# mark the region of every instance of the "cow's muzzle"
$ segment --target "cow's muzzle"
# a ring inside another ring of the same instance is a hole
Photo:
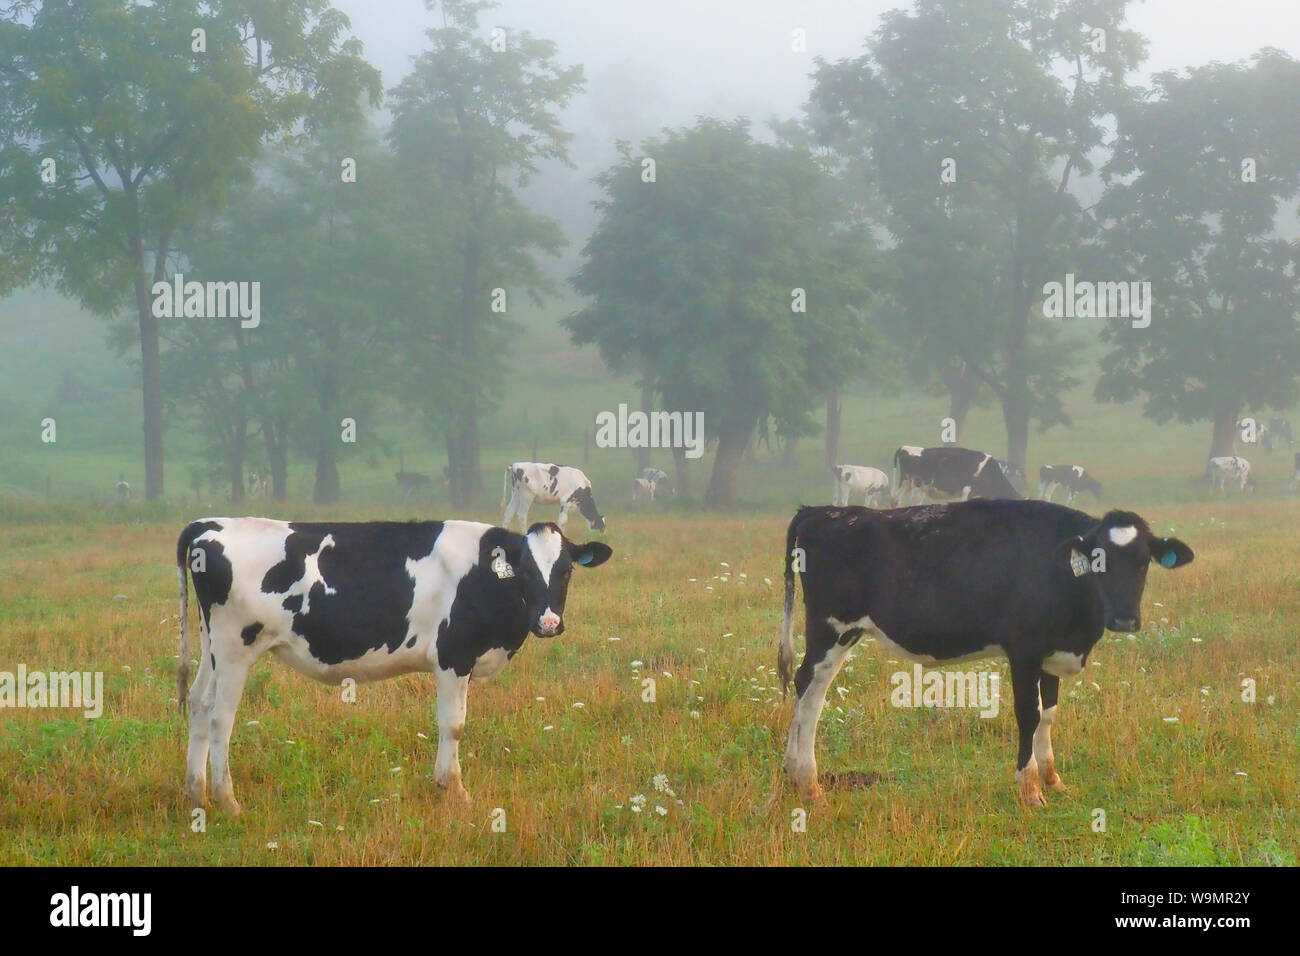
[[[1135,632],[1141,629],[1141,624],[1140,617],[1128,618],[1120,618],[1116,617],[1108,620],[1106,626],[1108,630],[1119,632]]]
[[[563,633],[564,627],[561,617],[549,610],[539,615],[536,620],[532,631],[539,637],[555,637]]]

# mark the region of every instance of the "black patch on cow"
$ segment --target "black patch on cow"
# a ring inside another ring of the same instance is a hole
[[[215,605],[223,604],[228,600],[233,581],[232,567],[221,542],[214,540],[205,540],[191,545],[191,551],[201,549],[204,553],[204,571],[190,571],[204,628],[210,627],[210,610]]]
[[[428,557],[443,527],[442,522],[371,522],[367,523],[292,523],[285,544],[285,559],[269,571],[262,584],[283,585],[268,593],[287,594],[282,605],[293,613],[292,630],[306,641],[313,658],[331,665],[361,657],[367,652],[385,647],[392,654],[408,639],[408,617],[414,598],[414,583],[406,567],[407,561]],[[308,558],[314,555],[321,578],[308,583],[304,579]],[[297,579],[285,581],[297,570]],[[333,543],[326,547],[327,536]]]
[[[838,639],[838,643],[842,646],[851,646],[857,643],[866,632],[864,628],[850,628],[843,632]],[[855,519],[850,518],[850,523]]]
[[[513,568],[519,568],[525,536],[492,527],[481,538],[479,561],[458,584],[450,615],[439,627],[436,646],[439,667],[453,670],[459,677],[468,675],[479,657],[488,651],[500,648],[511,658],[528,636],[529,620],[520,575],[500,579],[491,569],[494,554],[499,548]]]
[[[408,641],[407,640],[406,646],[408,649],[414,647],[417,641],[418,635],[412,635]]]
[[[251,645],[263,629],[263,624],[260,622],[255,622],[241,629],[241,637],[245,645]]]
[[[216,661],[215,654],[210,652],[210,658],[212,667],[215,672],[216,669]]]
[[[579,511],[588,522],[595,524],[599,522],[600,518],[590,486],[585,486],[577,489],[571,494],[569,501],[577,505]]]

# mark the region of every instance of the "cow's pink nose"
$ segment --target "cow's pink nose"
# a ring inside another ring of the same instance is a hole
[[[539,628],[545,634],[550,635],[555,633],[558,629],[561,623],[560,616],[550,611],[546,611],[539,619]]]

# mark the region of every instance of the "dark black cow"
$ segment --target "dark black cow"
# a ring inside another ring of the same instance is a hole
[[[993,500],[877,511],[856,507],[804,507],[789,524],[785,556],[785,603],[777,666],[785,687],[793,665],[792,627],[795,571],[801,569],[806,613],[806,654],[794,677],[798,697],[788,737],[785,770],[805,796],[820,797],[815,754],[815,733],[825,696],[850,647],[868,633],[889,650],[924,664],[1005,654],[1010,661],[1019,744],[1016,775],[1020,798],[1029,805],[1045,805],[1042,787],[1065,789],[1055,771],[1050,735],[1061,679],[1079,674],[1104,629],[1127,632],[1141,628],[1140,607],[1149,561],[1171,569],[1191,562],[1194,553],[1178,539],[1155,537],[1140,516],[1115,510],[1100,518],[1047,502]]]
[[[1102,492],[1102,484],[1086,472],[1085,467],[1078,465],[1044,465],[1040,467],[1039,480],[1039,497],[1049,502],[1056,490],[1061,487],[1067,488],[1068,495],[1066,504],[1070,504],[1079,493],[1087,492],[1099,498]]]
[[[975,450],[949,446],[927,447],[903,446],[896,450],[894,457],[894,490],[891,498],[895,505],[923,502],[927,494],[940,494],[948,496],[1019,499],[1023,497],[1011,483],[997,459],[988,454]]]
[[[553,524],[534,524],[525,535],[475,522],[294,523],[247,517],[202,519],[184,528],[177,545],[181,611],[179,695],[191,707],[185,792],[195,807],[204,804],[209,757],[215,798],[224,809],[238,814],[229,767],[229,739],[248,670],[267,650],[306,675],[326,683],[366,682],[418,671],[436,673],[439,742],[434,771],[436,784],[462,799],[469,799],[461,783],[458,748],[465,722],[469,679],[486,680],[498,673],[531,632],[540,637],[559,636],[572,565],[599,566],[612,552],[603,543],[574,544]],[[192,576],[201,619],[200,668],[187,695],[188,661],[187,568]]]

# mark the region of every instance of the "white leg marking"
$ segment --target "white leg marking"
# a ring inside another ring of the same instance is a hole
[[[836,642],[828,650],[825,657],[814,666],[811,682],[796,702],[788,736],[785,766],[788,775],[804,795],[816,798],[822,794],[818,783],[815,753],[815,735],[827,691],[838,672],[849,649]]]
[[[462,785],[459,761],[459,742],[465,727],[467,712],[467,691],[470,677],[458,677],[452,668],[437,671],[437,715],[439,742],[434,771],[435,781],[439,787],[445,789],[455,798],[465,802],[469,802],[469,794]]]

